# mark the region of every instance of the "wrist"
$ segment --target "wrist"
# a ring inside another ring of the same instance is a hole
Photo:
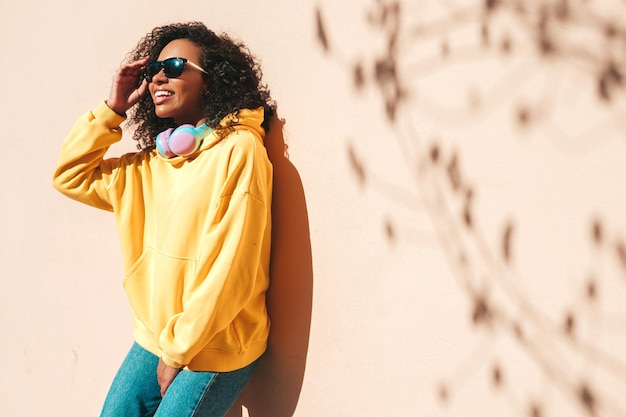
[[[186,365],[184,365],[173,360],[163,353],[160,358],[164,365],[166,365],[171,368],[178,369],[182,369]]]
[[[105,104],[114,112],[118,115],[122,117],[126,117],[126,109],[122,110],[116,106],[109,103],[109,100],[105,100]]]

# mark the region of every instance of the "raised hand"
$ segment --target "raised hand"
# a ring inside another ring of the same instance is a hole
[[[143,59],[122,65],[118,70],[113,80],[107,104],[112,110],[121,115],[124,115],[128,109],[138,102],[143,95],[147,92],[148,87],[148,83],[145,79],[141,79],[142,70],[148,62],[149,56]]]

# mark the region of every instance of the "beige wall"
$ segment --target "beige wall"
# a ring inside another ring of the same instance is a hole
[[[96,416],[111,379],[131,342],[129,311],[121,284],[120,259],[112,215],[67,200],[49,185],[60,145],[75,119],[106,98],[112,75],[128,50],[153,26],[175,21],[200,20],[243,39],[261,59],[284,125],[267,141],[276,169],[274,280],[270,306],[275,323],[269,354],[230,416],[272,417],[373,416],[622,416],[626,414],[626,301],[625,80],[625,54],[624,4],[616,1],[561,2],[531,1],[518,9],[502,1],[496,10],[482,11],[483,2],[402,1],[400,24],[390,9],[381,22],[381,1],[118,1],[103,3],[80,1],[38,2],[27,0],[0,4],[1,113],[5,132],[0,213],[0,416]],[[112,154],[134,149],[128,137]],[[607,39],[605,22],[613,22],[615,36]],[[547,55],[537,48],[539,39],[552,47]],[[390,118],[384,104],[397,112]]]

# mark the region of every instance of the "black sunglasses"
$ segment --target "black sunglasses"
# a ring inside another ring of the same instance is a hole
[[[195,63],[189,61],[185,58],[173,57],[175,58],[170,58],[160,61],[153,61],[147,64],[143,71],[143,76],[147,81],[151,82],[153,77],[162,70],[164,71],[164,75],[168,78],[178,78],[182,73],[185,63],[189,64],[192,67],[206,74],[209,73]]]

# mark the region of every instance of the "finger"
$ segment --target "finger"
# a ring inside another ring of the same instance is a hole
[[[148,62],[149,58],[150,57],[145,57],[141,59],[130,63],[128,64],[128,68],[135,69],[143,69]]]
[[[136,65],[131,66],[131,64],[127,64],[127,65],[122,66],[119,71],[120,76],[121,75],[136,75],[141,73],[144,67],[145,66],[138,65],[140,66],[134,66]]]
[[[143,79],[140,84],[135,90],[133,97],[131,97],[131,102],[132,100],[133,104],[140,100],[147,92],[148,90],[148,85],[147,80]]]
[[[161,397],[164,397],[168,389],[171,382],[163,382],[160,386],[160,391]]]
[[[148,83],[146,79],[144,78],[142,78],[138,87],[137,88],[137,92],[139,96],[143,96],[146,93],[148,89]]]
[[[126,65],[133,67],[139,66],[143,66],[148,62],[149,58],[149,56],[147,56],[145,57],[140,59],[129,63]]]
[[[118,69],[118,74],[123,75],[136,75],[140,74],[143,69],[144,68],[148,58],[147,57],[140,60],[129,63],[124,64]]]

